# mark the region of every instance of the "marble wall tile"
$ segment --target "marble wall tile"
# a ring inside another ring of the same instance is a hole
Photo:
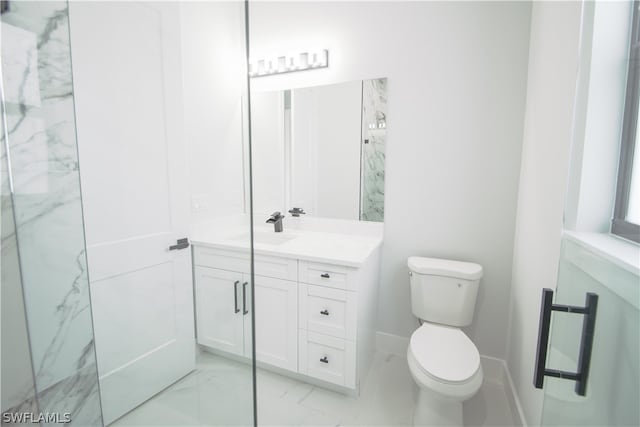
[[[362,134],[363,141],[361,159],[360,220],[382,222],[384,218],[384,192],[385,170],[386,127],[387,113],[387,79],[363,80],[362,125]]]
[[[13,205],[10,189],[7,157],[4,142],[0,146],[0,276],[1,292],[0,299],[1,306],[0,311],[1,338],[0,353],[1,388],[0,392],[2,412],[38,412],[35,396],[35,388],[25,311],[14,218]],[[5,135],[4,121],[0,121],[0,135]]]
[[[41,411],[71,412],[72,425],[102,425],[90,306],[76,139],[67,3],[58,1],[10,2],[10,12],[2,14],[2,35],[9,43],[3,43],[2,57],[8,141],[14,190],[13,196],[22,276],[37,395]]]

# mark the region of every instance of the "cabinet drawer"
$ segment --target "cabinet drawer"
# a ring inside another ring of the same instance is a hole
[[[194,265],[245,273],[250,273],[250,256],[248,251],[237,251],[204,247],[194,247]],[[277,257],[262,255],[255,255],[255,274],[257,275],[294,281],[298,281],[297,268],[297,260],[295,259]]]
[[[293,281],[298,281],[298,263],[297,259],[293,259],[260,255],[256,255],[254,259],[255,265],[255,275],[276,278]]]
[[[337,265],[304,261],[299,261],[300,272],[299,273],[300,281],[309,284],[349,290],[356,290],[357,273],[357,269]]]
[[[301,283],[299,287],[299,328],[302,329],[352,341],[356,339],[356,294],[352,292]]]
[[[250,269],[250,256],[248,251],[234,251],[219,249],[204,247],[194,247],[194,263],[196,266],[200,266],[225,270],[244,273],[248,273]]]
[[[299,330],[300,351],[299,358],[299,365],[300,373],[328,382],[338,385],[350,388],[355,388],[355,343],[341,339],[303,330]]]

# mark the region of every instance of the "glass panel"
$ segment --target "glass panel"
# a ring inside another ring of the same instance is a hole
[[[12,179],[17,238],[11,239],[12,198],[2,187],[3,409],[59,414],[63,421],[68,411],[72,425],[254,425],[254,412],[250,200],[243,185],[249,171],[244,162],[248,151],[246,111],[241,99],[248,97],[243,2],[10,2],[2,17],[3,112],[10,151],[9,172]],[[5,315],[18,319],[10,325],[17,336],[10,354],[6,354]],[[14,387],[4,369],[22,373],[18,397],[3,392]],[[18,253],[20,260],[27,318],[20,321]],[[228,249],[212,258],[212,249],[223,239]],[[28,370],[35,369],[35,393],[30,391]],[[6,295],[14,304],[15,311],[4,310]]]
[[[13,209],[13,204],[10,192],[8,165],[6,148],[6,133],[5,122],[1,119],[0,124],[2,142],[0,146],[1,157],[0,162],[0,230],[1,244],[0,253],[1,293],[0,297],[1,353],[1,386],[0,393],[2,400],[0,409],[2,413],[17,414],[25,412],[32,413],[37,413],[38,409],[35,397],[35,387],[24,304]],[[3,118],[5,113],[4,102],[1,103]]]
[[[640,137],[640,128],[635,132],[636,138],[633,156],[633,164],[632,168],[630,188],[626,220],[635,224],[640,224],[640,171],[637,163],[640,162],[640,144],[638,141],[638,137]],[[636,120],[639,127],[640,125],[640,120]],[[640,111],[639,107],[638,111]]]
[[[251,347],[249,221],[243,210],[241,90],[246,86],[243,4],[236,2],[70,2],[71,36],[84,213],[99,373],[105,423],[116,425],[251,425],[253,421]],[[231,231],[229,216],[235,214],[234,249],[211,257],[209,247]],[[186,237],[191,246],[179,242]]]
[[[5,133],[9,154],[9,172],[11,176],[19,257],[37,400],[46,421],[70,421],[72,425],[102,425],[91,314],[76,142],[70,52],[68,10],[66,2],[9,2],[9,9],[2,14],[2,74]]]
[[[275,91],[268,77],[251,77],[251,136],[254,220],[253,246],[264,256],[272,256],[279,266],[264,258],[255,264],[255,358],[259,366],[256,377],[258,423],[268,425],[336,425],[357,423],[392,424],[411,417],[413,382],[407,377],[402,378],[403,387],[394,390],[408,406],[390,407],[385,395],[376,394],[388,376],[379,372],[402,364],[379,365],[381,358],[374,357],[374,309],[377,299],[368,293],[377,289],[377,272],[384,213],[384,169],[386,133],[386,79],[362,80],[307,87],[296,87],[293,80],[279,80]],[[356,267],[349,261],[356,253],[363,254],[362,263]],[[401,415],[396,419],[395,407]]]
[[[640,348],[640,294],[637,275],[570,240],[564,240],[562,248],[557,289],[553,303],[583,306],[586,292],[593,292],[599,295],[592,357],[586,396],[578,396],[574,390],[575,381],[546,377],[543,416],[543,425],[566,426],[570,425],[617,426],[640,425],[640,410],[638,406],[640,399],[640,364],[638,348]],[[578,314],[553,312],[547,369],[557,369],[576,372],[583,316]]]
[[[387,124],[387,78],[383,79],[364,80],[362,87],[362,131],[363,139],[361,159],[360,202],[361,200],[360,215],[360,220],[382,222],[384,218],[384,191],[385,169],[386,132]]]

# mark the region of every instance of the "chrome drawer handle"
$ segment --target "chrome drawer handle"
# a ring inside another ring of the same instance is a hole
[[[322,276],[320,277],[325,278],[330,278],[330,275],[328,273],[324,273],[320,275]]]
[[[328,364],[329,363],[328,360],[327,356],[324,356],[324,357],[320,359],[320,362]]]
[[[320,314],[328,316],[329,315],[329,311],[326,309],[321,311],[320,310]]]

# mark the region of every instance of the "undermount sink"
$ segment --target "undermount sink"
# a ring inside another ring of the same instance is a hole
[[[254,244],[276,245],[280,245],[287,242],[292,240],[298,237],[297,235],[284,232],[279,233],[262,231],[254,231]],[[236,240],[240,241],[249,242],[250,237],[250,233],[244,233],[232,237],[231,240]]]

